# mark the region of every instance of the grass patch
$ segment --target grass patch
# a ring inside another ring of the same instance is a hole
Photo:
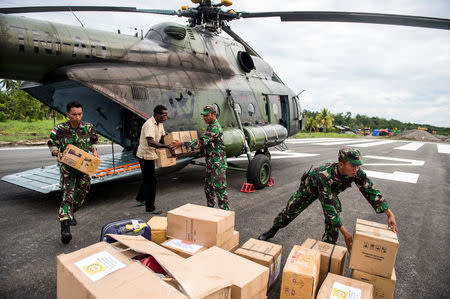
[[[10,142],[14,143],[26,141],[33,142],[45,141],[48,140],[51,131],[54,127],[54,123],[53,118],[49,120],[38,120],[29,122],[25,121],[13,120],[8,120],[5,122],[0,122],[0,142]],[[109,140],[101,136],[99,136],[100,143],[105,143]],[[56,124],[64,122],[66,120],[57,119]]]
[[[326,133],[320,132],[300,132],[290,138],[294,138],[342,138],[358,138],[363,137],[362,135],[352,134],[341,134],[333,132]]]

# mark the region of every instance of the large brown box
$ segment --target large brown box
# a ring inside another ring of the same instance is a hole
[[[290,252],[283,270],[280,294],[280,299],[287,298],[300,298],[305,299],[310,298],[315,298],[318,284],[320,268],[320,258],[321,256],[319,251],[314,250],[297,245],[295,245]]]
[[[94,156],[71,144],[69,144],[66,148],[62,154],[61,162],[86,174],[90,176],[94,174],[101,162],[101,159]]]
[[[182,258],[168,250],[140,236],[109,235],[121,243],[119,248],[132,250],[120,251],[111,244],[101,242],[68,254],[62,254],[57,257],[57,298],[153,298],[157,299],[188,298],[231,298],[231,283],[223,279],[195,269],[187,265]],[[137,261],[131,259],[132,251],[152,255],[170,275],[173,278],[162,278]],[[94,277],[103,273],[113,265],[124,266],[102,277]]]
[[[343,275],[344,271],[347,254],[347,249],[344,247],[308,238],[301,246],[316,250],[318,250],[321,254],[321,262],[319,280],[319,287],[323,282],[329,272],[334,274]]]
[[[342,276],[329,272],[319,291],[316,299],[343,298],[349,298],[372,299],[373,297],[373,287],[371,284],[363,282]]]
[[[172,132],[164,136],[164,144],[168,145],[172,143],[173,141],[178,140],[182,142],[186,142],[191,141],[198,138],[198,136],[197,131],[180,131],[176,132]],[[200,149],[196,149],[192,151],[184,146],[181,147],[174,150],[174,154],[179,157],[192,155],[192,154],[201,152],[200,151]]]
[[[156,242],[154,243],[160,244],[166,240],[167,240],[167,217],[153,216],[147,223],[149,226],[151,230],[151,241]]]
[[[168,228],[167,233],[168,237],[190,241],[194,243],[208,247],[216,246],[220,247],[222,246],[233,237],[234,231],[235,216],[234,211],[230,211],[191,204],[186,204],[173,210],[172,210],[167,213],[168,221]]]
[[[239,237],[240,235],[238,231],[233,231],[233,234],[231,238],[220,246],[220,248],[230,252],[235,252],[236,248],[237,250],[239,246]]]
[[[232,299],[258,299],[266,298],[267,287],[267,283],[269,275],[269,269],[263,266],[246,259],[217,247],[212,247],[185,260],[188,265],[200,270],[204,273],[210,273],[231,282],[232,283],[231,296]]]
[[[389,229],[387,225],[360,219],[357,219],[353,240],[352,249],[350,260],[349,268],[359,270],[368,273],[383,276],[387,278],[391,278],[394,267],[399,244],[397,236],[393,231]]]
[[[155,162],[156,162],[155,165],[157,167],[169,167],[175,165],[176,165],[176,158],[171,156],[169,149],[164,148],[162,149],[156,149],[156,151],[158,158]]]
[[[352,278],[358,280],[372,284],[374,287],[374,296],[373,294],[374,299],[390,299],[394,298],[394,294],[396,282],[395,268],[390,279],[380,276],[367,273],[357,270],[352,270]]]
[[[238,255],[253,261],[266,267],[270,269],[268,284],[269,289],[276,281],[279,276],[281,267],[282,246],[265,241],[258,240],[251,238],[238,249],[234,253]]]

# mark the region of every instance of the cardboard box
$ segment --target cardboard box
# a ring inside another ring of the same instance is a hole
[[[66,148],[62,154],[61,162],[86,174],[92,176],[95,172],[100,164],[101,159],[94,156],[71,144],[69,144]]]
[[[235,255],[236,254],[243,257],[269,268],[270,270],[269,278],[268,283],[268,289],[273,285],[278,278],[281,271],[281,266],[282,246],[277,244],[269,243],[271,242],[262,241],[251,238],[240,248],[235,251]]]
[[[389,278],[392,276],[399,244],[397,236],[393,231],[389,229],[387,225],[359,219],[357,219],[354,235],[349,267],[358,270],[368,273],[382,276]]]
[[[187,204],[172,210],[167,213],[168,221],[168,228],[167,233],[168,237],[190,241],[194,243],[208,247],[217,246],[222,246],[233,237],[234,231],[235,216],[234,211],[229,211],[191,204]]]
[[[154,243],[160,244],[166,240],[167,240],[167,235],[166,237],[167,231],[167,217],[153,216],[147,223],[149,226],[151,230],[151,241],[156,242]]]
[[[186,142],[191,141],[198,138],[198,136],[197,131],[177,131],[179,132],[174,132],[170,133],[165,136],[164,137],[164,144],[168,145],[172,143],[173,141],[178,140],[182,142]],[[183,147],[177,148],[174,152],[175,156],[180,157],[185,156],[189,156],[200,152],[200,149],[196,149],[192,151],[186,147],[182,146]]]
[[[396,283],[396,279],[395,268],[390,279],[388,278],[367,273],[357,270],[352,270],[352,278],[361,281],[369,283],[373,285],[374,289],[373,298],[376,299],[390,299],[394,298],[394,292]]]
[[[186,265],[183,259],[170,251],[140,236],[110,235],[125,246],[138,252],[152,255],[170,275],[171,277],[162,279],[152,271],[137,261],[133,260],[118,250],[111,244],[101,242],[68,254],[62,254],[57,257],[57,298],[172,298],[230,298],[231,283],[217,277],[202,273]],[[165,281],[173,278],[172,283],[179,285],[178,290]],[[110,268],[111,273],[107,273]]]
[[[220,246],[219,247],[230,252],[235,252],[236,248],[237,250],[239,246],[239,235],[240,235],[238,231],[233,231],[233,234],[231,238],[222,245]]]
[[[143,266],[140,262],[130,259],[130,250],[121,252],[111,244],[101,242],[68,254],[62,254],[57,257],[57,298],[64,298],[180,298],[230,298],[231,292],[231,283],[219,277],[200,272],[186,264],[183,259],[170,251],[140,236],[109,235],[120,242],[122,246],[140,253],[145,253],[153,256],[164,269],[171,275],[166,278],[161,278],[147,267]],[[111,269],[112,273],[107,273],[107,269]]]
[[[176,158],[172,157],[170,152],[169,149],[168,149],[162,148],[164,149],[156,149],[156,152],[158,156],[158,158],[155,162],[155,166],[158,167],[169,167],[175,165],[176,165]]]
[[[160,245],[174,252],[184,258],[187,258],[198,253],[207,249],[207,247],[193,243],[192,242],[178,239],[169,238],[169,239],[165,241]]]
[[[321,261],[319,279],[319,288],[329,272],[343,276],[347,254],[347,249],[344,247],[308,238],[301,246],[309,248],[314,250],[318,250],[321,254]]]
[[[371,284],[363,282],[342,276],[331,273],[328,274],[319,291],[316,299],[342,298],[349,298],[372,299],[373,297],[373,287]]]
[[[269,275],[269,269],[263,266],[246,259],[217,247],[212,247],[185,260],[189,265],[198,269],[205,273],[207,272],[220,277],[232,283],[231,298],[235,299],[254,298],[260,298],[266,294],[267,290],[267,283]]]
[[[280,299],[285,298],[315,298],[317,288],[319,279],[320,265],[320,260],[321,256],[319,251],[306,248],[295,244],[289,255],[283,270],[280,294]]]

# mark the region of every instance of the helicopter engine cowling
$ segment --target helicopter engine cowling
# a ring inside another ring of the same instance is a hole
[[[280,144],[289,136],[286,128],[278,124],[267,124],[260,126],[249,126],[243,127],[244,133],[239,128],[224,128],[224,136],[225,150],[228,157],[238,156],[241,154],[245,153],[244,138],[245,138],[251,151],[255,151],[265,149]]]

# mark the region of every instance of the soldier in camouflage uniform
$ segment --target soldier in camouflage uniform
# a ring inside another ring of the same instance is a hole
[[[192,149],[200,148],[204,150],[205,154],[206,167],[205,172],[205,184],[204,188],[208,207],[215,207],[215,199],[217,198],[218,207],[225,210],[229,210],[228,195],[226,188],[227,184],[226,179],[227,162],[223,137],[223,130],[216,118],[216,109],[212,106],[208,105],[203,108],[202,115],[208,126],[205,133],[197,139],[182,144],[182,145]],[[178,142],[177,147],[181,146],[181,142]]]
[[[94,127],[89,123],[81,121],[83,113],[81,104],[77,102],[72,102],[67,104],[67,115],[69,121],[59,124],[52,130],[48,144],[52,155],[57,157],[57,161],[61,163],[62,153],[70,143],[71,144],[87,152],[92,151],[93,155],[98,157],[96,149],[96,144],[98,140]],[[90,187],[90,176],[83,173],[65,164],[59,163],[60,171],[60,187],[63,192],[62,201],[59,210],[58,215],[61,226],[61,239],[63,243],[67,243],[71,240],[70,225],[76,225],[74,214],[82,205]]]
[[[313,202],[317,199],[320,200],[325,218],[325,231],[322,237],[322,241],[334,244],[336,244],[340,230],[343,235],[347,246],[350,252],[352,242],[352,238],[351,234],[347,232],[341,221],[340,214],[342,210],[338,194],[350,187],[352,182],[356,184],[362,194],[377,213],[385,212],[388,217],[388,225],[394,232],[398,232],[394,215],[380,192],[373,188],[373,184],[364,171],[358,167],[362,164],[359,151],[351,148],[344,148],[339,151],[339,162],[325,165],[305,172],[301,178],[299,187],[296,193],[291,196],[286,206],[274,219],[272,228],[268,231],[259,236],[259,240],[267,240],[273,237],[279,229],[285,227]]]

